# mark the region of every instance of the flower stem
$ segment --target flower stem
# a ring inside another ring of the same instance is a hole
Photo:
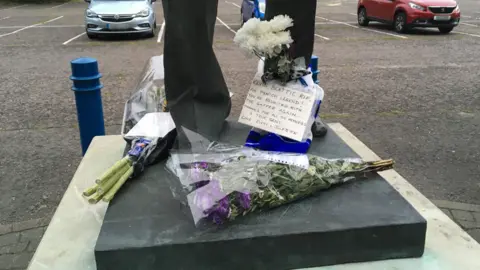
[[[105,202],[110,202],[118,191],[132,174],[133,174],[133,167],[130,167],[120,178],[115,184],[105,195],[102,200]]]
[[[128,157],[124,157],[124,158],[115,163],[115,164],[106,171],[104,173],[101,177],[96,180],[97,185],[98,184],[102,184],[105,182],[121,168],[128,163],[130,163],[130,159]]]
[[[116,171],[116,173],[101,184],[99,186],[97,190],[97,193],[103,195],[107,193],[119,180],[125,172],[126,172],[131,168],[133,168],[129,165],[124,165],[123,167]]]
[[[97,191],[98,187],[98,185],[96,184],[91,187],[86,189],[85,191],[84,189],[83,196],[88,197],[92,195]]]
[[[97,193],[95,193],[95,195],[93,197],[89,198],[88,202],[91,204],[96,204],[102,197],[102,195]]]

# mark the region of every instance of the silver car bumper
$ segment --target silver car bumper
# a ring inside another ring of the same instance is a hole
[[[149,17],[125,17],[118,19],[109,18],[105,18],[107,16],[102,16],[103,18],[92,18],[86,17],[85,22],[86,27],[86,31],[90,33],[105,34],[115,34],[138,33],[144,33],[151,32],[154,27],[155,19],[152,13]]]

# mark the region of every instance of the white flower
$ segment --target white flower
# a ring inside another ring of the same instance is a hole
[[[261,21],[257,18],[249,19],[237,33],[234,39],[234,42],[247,51],[253,52],[261,56],[270,57],[278,55],[281,51],[277,50],[283,45],[288,45],[293,42],[290,33],[287,29],[293,25],[292,19],[287,16],[282,15],[274,17],[271,21]]]
[[[269,20],[269,24],[272,32],[277,32],[286,30],[288,28],[293,26],[293,20],[289,17],[284,15],[280,15],[275,17],[270,21]]]

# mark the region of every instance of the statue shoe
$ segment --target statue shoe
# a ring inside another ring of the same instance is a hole
[[[315,121],[312,126],[312,131],[313,137],[321,137],[325,136],[328,130],[326,126],[318,116],[315,120]]]

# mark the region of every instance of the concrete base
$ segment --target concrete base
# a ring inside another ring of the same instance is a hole
[[[148,169],[143,176],[125,186],[108,208],[95,250],[97,270],[117,269],[239,269],[293,269],[345,263],[414,257],[423,255],[426,230],[426,222],[408,202],[388,183],[380,176],[343,185],[322,193],[312,198],[267,212],[244,217],[223,229],[206,231],[195,228],[191,219],[181,211],[179,202],[173,199],[166,180],[167,173],[162,163]],[[331,158],[358,156],[331,129],[326,138],[314,140],[310,153]],[[237,144],[243,144],[249,128],[238,124],[231,124],[224,135],[225,141]]]
[[[118,160],[124,148],[125,142],[121,136],[104,136],[95,138],[78,168],[53,217],[30,263],[28,270],[93,270],[97,269],[94,254],[94,247],[100,231],[107,205],[102,202],[92,207],[81,195],[82,190],[92,185],[95,178]],[[335,265],[310,269],[321,270],[375,270],[398,269],[433,270],[448,269],[476,270],[480,269],[480,261],[477,257],[480,252],[480,244],[475,240],[423,195],[404,178],[393,169],[378,173],[396,190],[426,219],[428,223],[424,255],[419,258],[410,258]],[[330,123],[330,127],[352,149],[365,160],[374,160],[379,158],[376,154],[339,123]]]

